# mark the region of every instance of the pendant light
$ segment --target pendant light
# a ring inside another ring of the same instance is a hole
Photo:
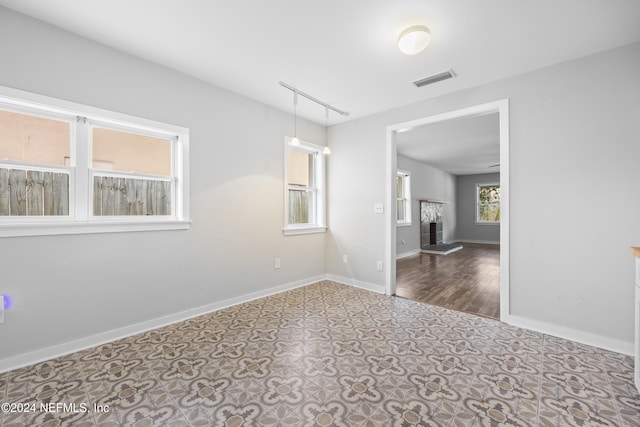
[[[300,141],[297,137],[297,99],[298,95],[297,91],[294,91],[294,136],[292,140],[291,141],[291,145],[297,146],[300,145]]]
[[[323,154],[327,155],[331,154],[331,150],[328,146],[328,119],[329,111],[328,107],[325,106],[325,146],[323,150]]]

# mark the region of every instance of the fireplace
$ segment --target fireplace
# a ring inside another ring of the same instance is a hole
[[[443,222],[429,222],[429,245],[439,245],[443,244]]]
[[[432,246],[443,244],[443,202],[439,202],[427,200],[420,200],[420,221],[421,243],[421,249],[428,249]]]
[[[428,200],[420,200],[420,242],[421,252],[434,254],[445,255],[463,248],[462,244],[456,243],[444,243],[444,237],[443,233],[444,225],[443,205],[448,202]]]

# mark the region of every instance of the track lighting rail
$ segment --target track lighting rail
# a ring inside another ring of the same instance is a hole
[[[304,97],[326,108],[331,110],[344,116],[348,116],[350,114],[347,112],[339,109],[331,105],[321,101],[318,99],[306,93],[299,90],[284,82],[280,81],[279,84],[287,89],[292,91],[296,94]]]

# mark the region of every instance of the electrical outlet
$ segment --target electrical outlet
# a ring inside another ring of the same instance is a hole
[[[383,261],[377,261],[376,267],[377,271],[383,271]]]
[[[384,204],[382,203],[375,203],[374,205],[373,212],[376,214],[383,214],[384,212]]]
[[[0,324],[3,324],[4,322],[5,301],[5,297],[4,295],[0,295]]]
[[[281,261],[280,258],[275,258],[274,267],[276,269],[280,269],[281,265]]]
[[[348,263],[348,255],[344,254],[346,255],[343,255],[343,263],[346,264]]]

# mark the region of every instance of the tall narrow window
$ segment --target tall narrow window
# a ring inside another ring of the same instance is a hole
[[[322,153],[322,147],[302,141],[297,145],[290,145],[290,138],[286,138],[285,148],[286,152],[285,159],[285,234],[294,234],[314,232],[320,232],[325,230],[324,209],[325,204],[324,187],[324,157]]]
[[[492,183],[493,184],[476,184],[476,222],[482,224],[499,224],[500,220],[500,185]]]
[[[397,204],[396,209],[397,225],[411,225],[411,200],[410,177],[410,173],[405,171],[398,170],[396,182],[397,188]]]

